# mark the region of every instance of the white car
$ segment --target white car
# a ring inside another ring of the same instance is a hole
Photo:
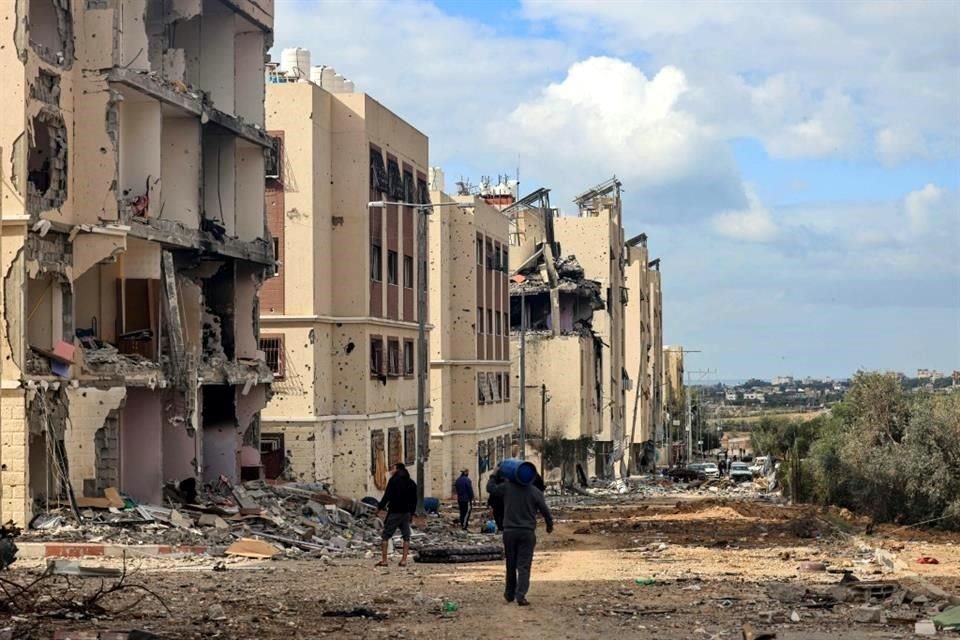
[[[764,456],[758,456],[754,461],[753,465],[750,466],[749,469],[754,475],[759,475],[763,473],[766,467],[768,461],[768,457]]]
[[[714,463],[703,463],[701,466],[703,471],[707,478],[713,479],[715,478],[719,478],[720,474],[718,466]]]

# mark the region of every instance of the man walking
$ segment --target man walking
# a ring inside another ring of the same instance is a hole
[[[502,495],[504,499],[503,541],[506,564],[506,581],[504,597],[507,602],[516,601],[519,606],[529,606],[526,596],[529,589],[530,574],[536,539],[535,533],[537,511],[543,516],[548,534],[553,531],[553,519],[542,493],[536,486],[519,484],[511,479],[498,483],[502,471],[498,471],[489,478],[487,486],[488,493]]]
[[[459,523],[462,530],[468,530],[469,523],[474,497],[472,482],[470,478],[468,469],[465,468],[461,470],[461,474],[455,483],[460,518]]]
[[[502,492],[490,492],[488,487],[488,504],[492,510],[497,529],[497,533],[503,533],[503,528],[504,512],[505,508],[504,501],[504,496]],[[507,481],[500,473],[500,467],[499,462],[493,474],[491,474],[491,479],[498,485]]]
[[[403,541],[402,556],[399,566],[406,566],[411,534],[411,519],[417,505],[417,484],[412,480],[408,471],[403,463],[397,463],[385,489],[384,494],[378,505],[378,516],[386,511],[382,533],[382,558],[375,566],[382,567],[388,566],[387,555],[389,542],[399,527]]]

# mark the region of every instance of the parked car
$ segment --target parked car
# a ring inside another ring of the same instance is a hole
[[[763,473],[767,464],[768,460],[768,456],[758,456],[754,461],[753,465],[749,466],[749,470],[755,475],[759,475]]]
[[[705,474],[700,470],[695,468],[691,468],[691,464],[686,467],[675,467],[665,471],[665,475],[675,482],[689,482],[699,480],[705,480],[706,478]]]
[[[719,478],[720,475],[719,468],[716,464],[711,462],[705,463],[700,463],[707,478],[714,479]]]
[[[730,479],[735,482],[743,482],[752,481],[753,477],[753,473],[746,462],[732,462],[730,466],[729,475]]]

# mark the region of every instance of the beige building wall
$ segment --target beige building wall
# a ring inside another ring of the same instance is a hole
[[[609,196],[597,198],[576,217],[568,216],[559,217],[554,220],[555,233],[563,255],[575,255],[583,267],[587,278],[600,282],[606,309],[593,313],[593,329],[605,345],[602,353],[603,407],[597,440],[610,442],[614,450],[625,448],[630,434],[626,422],[624,378],[636,375],[625,370],[625,329],[624,310],[628,294],[624,276],[625,252],[620,198],[618,192]],[[616,477],[623,470],[617,464],[613,472]],[[594,466],[594,472],[599,474],[603,468]]]
[[[132,0],[97,2],[25,1],[2,3],[0,17],[7,26],[0,49],[0,76],[5,88],[0,129],[0,194],[3,335],[0,339],[0,436],[3,442],[0,520],[27,521],[34,503],[62,496],[68,480],[77,496],[99,495],[105,486],[116,486],[139,501],[159,501],[163,480],[241,478],[245,450],[256,452],[257,416],[271,378],[257,349],[253,309],[259,287],[272,260],[263,218],[263,150],[271,143],[262,130],[263,55],[272,43],[273,0],[163,3]],[[53,441],[64,444],[69,472],[56,470]],[[69,356],[62,369],[49,352],[56,347]]]
[[[357,497],[381,494],[390,462],[405,461],[415,475],[416,361],[415,283],[419,277],[416,261],[416,214],[413,207],[368,208],[369,201],[410,201],[409,187],[414,198],[425,197],[428,138],[372,98],[363,93],[331,93],[309,82],[271,82],[266,85],[266,128],[281,140],[280,177],[267,183],[267,221],[281,257],[277,277],[267,284],[261,306],[261,335],[273,345],[280,344],[282,368],[263,418],[264,449],[275,447],[282,451],[283,476],[305,481],[328,481],[341,494]],[[387,167],[394,158],[402,176],[409,171],[414,186],[404,185],[405,193],[381,193],[371,185],[371,150],[376,150]],[[371,255],[375,241],[380,248],[380,279],[373,278]],[[382,345],[381,371],[371,370],[375,340]],[[390,344],[399,345],[398,371],[389,370]],[[396,284],[390,284],[389,252],[396,252]],[[427,421],[434,419],[428,406]]]
[[[687,422],[687,404],[684,377],[684,353],[682,347],[674,345],[664,347],[664,409],[667,423],[666,432],[666,440],[674,442],[685,441],[686,435],[685,429]],[[687,451],[683,448],[684,457]]]
[[[507,269],[509,242],[507,217],[478,196],[458,196],[454,198],[436,190],[430,194],[434,208],[430,216],[430,319],[438,329],[431,343],[431,404],[436,412],[431,434],[433,488],[436,494],[445,498],[454,495],[454,483],[461,469],[469,469],[477,493],[482,493],[488,475],[497,462],[511,455],[515,427],[516,397],[510,383],[509,307]]]

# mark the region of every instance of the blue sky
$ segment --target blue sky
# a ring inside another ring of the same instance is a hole
[[[449,191],[455,180],[520,171],[523,191],[549,186],[555,204],[568,209],[572,195],[616,173],[623,182],[628,235],[647,231],[652,253],[663,258],[666,341],[703,351],[690,357],[689,368],[718,370],[720,378],[768,377],[781,374],[846,376],[858,369],[960,369],[960,3],[951,2],[628,2],[509,0],[474,2],[405,0],[340,2],[278,0],[275,59],[283,47],[302,46],[311,49],[314,64],[330,64],[431,137],[431,164],[445,168]]]

